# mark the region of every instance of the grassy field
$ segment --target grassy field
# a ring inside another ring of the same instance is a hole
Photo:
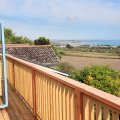
[[[73,56],[84,57],[97,58],[106,58],[115,59],[119,59],[120,57],[120,56],[117,55],[112,53],[104,53],[92,52],[88,52],[74,51],[70,51],[66,50],[68,51],[64,51],[64,55],[69,56]]]
[[[120,71],[120,47],[115,47],[117,48],[111,47],[76,47],[72,48],[62,48],[62,53],[61,62],[66,62],[72,65],[76,68],[80,68],[85,66],[96,65],[108,65],[115,69],[115,70]]]
[[[120,72],[120,59],[111,59],[97,58],[82,57],[70,56],[62,56],[61,61],[62,62],[66,62],[72,65],[76,68],[79,69],[85,66],[96,65],[108,65],[115,69],[116,70]]]
[[[104,47],[100,46],[78,46],[80,47],[66,48],[62,48],[63,54],[67,56],[74,56],[85,57],[100,58],[107,58],[116,59],[120,59],[120,47],[114,47],[110,46],[112,47],[108,46]]]

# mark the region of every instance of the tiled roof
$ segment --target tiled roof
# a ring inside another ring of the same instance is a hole
[[[51,47],[52,46],[32,46],[34,47],[26,46],[22,46],[24,47],[18,46],[20,47],[16,46],[18,47],[7,47],[6,49],[6,53],[18,58],[22,59],[26,61],[27,61],[40,65],[50,65],[59,63],[59,60]]]

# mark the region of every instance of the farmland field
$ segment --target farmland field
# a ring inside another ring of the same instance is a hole
[[[108,59],[100,58],[94,58],[84,57],[70,56],[65,56],[63,55],[61,59],[61,62],[66,62],[72,65],[76,68],[79,69],[85,66],[96,65],[108,65],[114,69],[120,72],[120,59],[112,59],[108,58],[110,59],[106,58]]]
[[[117,55],[112,53],[104,53],[92,52],[88,52],[74,51],[64,51],[64,54],[67,56],[71,56],[84,57],[98,58],[106,58],[115,59],[119,59],[120,57],[120,56]]]

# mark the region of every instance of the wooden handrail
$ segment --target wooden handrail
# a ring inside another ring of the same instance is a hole
[[[101,120],[101,116],[103,116],[104,120],[108,120],[109,118],[112,120],[119,120],[120,112],[120,98],[102,91],[82,83],[69,78],[58,74],[51,71],[48,68],[31,63],[12,56],[7,54],[7,56],[6,54],[8,65],[8,69],[10,66],[12,71],[7,70],[14,76],[8,75],[10,80],[8,81],[12,82],[13,87],[18,91],[30,106],[32,108],[34,116],[40,119],[46,119],[50,120],[54,119],[57,120],[57,118],[64,120],[70,119],[70,115],[71,116],[71,120],[94,120],[96,115],[96,119],[100,119]],[[31,93],[27,90],[31,90],[32,92]],[[112,117],[110,112],[110,111],[112,111]],[[30,94],[28,98],[28,96],[29,92]]]
[[[118,110],[120,110],[120,98],[110,94],[97,89],[87,85],[83,83],[81,83],[72,79],[68,78],[64,76],[62,76],[53,72],[51,72],[48,68],[34,64],[20,59],[14,57],[10,55],[7,55],[7,57],[13,60],[25,65],[26,66],[31,68],[44,74],[68,86],[81,92],[99,101],[104,103],[105,104],[110,106]]]

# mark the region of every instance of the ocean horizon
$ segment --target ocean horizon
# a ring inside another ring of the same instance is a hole
[[[53,42],[57,44],[64,45],[68,44],[76,46],[84,45],[88,45],[99,46],[104,46],[108,45],[113,46],[120,46],[120,40],[53,40]]]
[[[94,46],[99,45],[105,45],[116,46],[120,46],[120,40],[113,40],[115,41],[109,40],[89,40],[85,41],[80,41],[80,44],[83,45],[96,45]]]

